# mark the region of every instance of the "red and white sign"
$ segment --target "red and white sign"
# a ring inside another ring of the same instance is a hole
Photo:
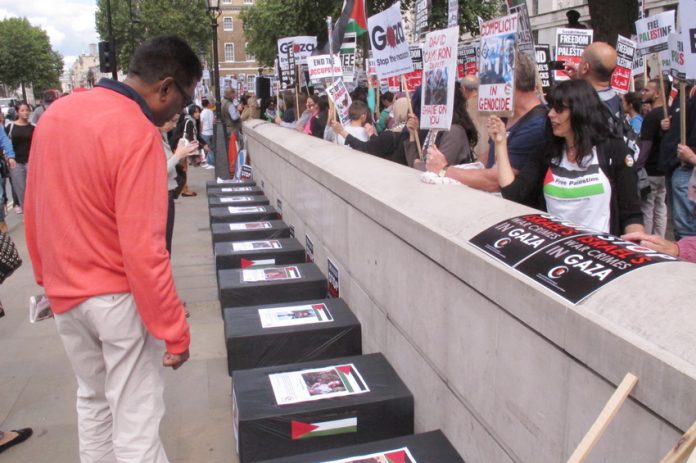
[[[401,75],[413,71],[413,66],[402,21],[399,0],[393,6],[367,19],[371,48],[376,67],[377,74],[382,78]]]
[[[574,29],[558,28],[556,32],[556,60],[574,64],[576,65],[580,63],[582,54],[587,46],[592,43],[593,37],[593,31],[590,29]],[[562,81],[570,78],[566,72],[561,70],[555,70],[554,75],[555,81]]]
[[[342,70],[340,58],[335,54],[333,58],[333,67],[331,64],[331,60],[330,55],[317,55],[307,57],[308,69],[310,80],[315,81],[319,81],[325,79],[331,79],[342,76],[343,71]]]
[[[442,129],[449,130],[452,121],[454,101],[454,89],[457,73],[457,53],[459,33],[459,27],[455,26],[447,29],[435,31],[426,34],[423,58],[423,76],[424,84],[421,88],[421,108],[420,129]]]
[[[611,84],[612,88],[619,93],[627,93],[630,89],[630,85],[634,60],[637,50],[637,43],[623,36],[618,35],[616,50],[617,54],[617,65],[612,75]]]

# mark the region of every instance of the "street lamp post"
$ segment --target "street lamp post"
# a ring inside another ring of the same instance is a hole
[[[213,34],[213,83],[215,90],[215,99],[216,115],[219,121],[221,119],[221,98],[219,84],[220,80],[219,75],[218,38],[217,35],[218,23],[218,19],[220,15],[220,0],[207,0],[207,6],[211,19],[211,26]]]
[[[215,173],[217,177],[226,179],[230,178],[229,165],[229,160],[226,155],[228,151],[228,138],[222,118],[222,105],[220,89],[218,46],[218,19],[221,13],[220,8],[220,0],[206,0],[207,4],[207,9],[211,19],[211,26],[213,34],[213,83],[215,91],[215,102],[216,122],[214,129]]]

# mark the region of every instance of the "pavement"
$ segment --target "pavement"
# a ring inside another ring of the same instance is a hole
[[[213,178],[213,171],[192,167],[188,172],[190,188],[199,196],[177,199],[172,263],[177,289],[191,314],[189,321],[192,339],[190,360],[177,371],[166,370],[165,400],[167,409],[161,428],[161,434],[170,462],[213,463],[237,463],[232,423],[231,381],[227,373],[223,327],[218,299],[209,225],[205,182]],[[5,430],[32,427],[35,433],[29,440],[0,454],[0,462],[27,463],[74,463],[79,461],[75,399],[77,384],[52,319],[33,324],[28,321],[28,301],[30,296],[42,293],[42,289],[35,283],[25,243],[23,216],[10,212],[7,219],[10,234],[18,247],[24,263],[0,288],[0,298],[4,305],[6,316],[0,319],[0,429]]]

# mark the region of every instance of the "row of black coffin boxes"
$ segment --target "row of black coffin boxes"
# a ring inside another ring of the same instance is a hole
[[[292,235],[293,231],[281,219],[280,215],[253,181],[210,181],[207,187],[220,302],[223,313],[229,373],[233,380],[234,421],[240,463],[263,461],[278,463],[368,462],[405,463],[419,462],[464,463],[440,430],[413,435],[414,397],[382,354],[362,355],[360,323],[342,299],[327,299],[327,281],[315,263],[305,263],[305,249]],[[353,365],[370,391],[366,393],[303,402],[278,405],[269,375],[330,367],[337,365]],[[304,308],[322,306],[329,315],[330,322],[304,324],[264,328],[260,314],[268,309],[291,307]],[[350,423],[342,432],[321,432],[323,428],[337,429],[332,423]],[[259,278],[247,278],[251,272],[258,274]],[[368,455],[372,458],[353,458]]]

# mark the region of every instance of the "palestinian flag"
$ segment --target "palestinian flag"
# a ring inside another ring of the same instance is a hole
[[[367,25],[365,7],[365,0],[354,0],[352,1],[348,0],[344,2],[343,10],[341,16],[343,17],[347,12],[349,20],[345,30],[347,32],[354,32],[358,36],[359,36],[367,31]],[[350,11],[347,10],[351,7]]]
[[[293,420],[291,422],[291,436],[292,440],[304,439],[317,437],[334,435],[357,432],[357,417],[320,422],[310,423]]]
[[[241,262],[241,268],[246,268],[255,266],[266,265],[274,265],[275,263],[275,259],[264,259],[250,260],[242,258],[240,262]]]
[[[543,192],[547,195],[562,200],[566,199],[570,200],[605,194],[605,189],[599,177],[599,165],[590,165],[586,171],[577,171],[565,169],[560,167],[555,168],[556,172],[555,175],[551,168],[548,169],[543,182]]]

